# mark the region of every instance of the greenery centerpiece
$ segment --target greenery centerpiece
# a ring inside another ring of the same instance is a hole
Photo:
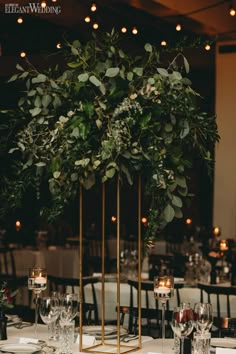
[[[118,34],[113,31],[100,37],[96,37],[85,44],[81,44],[79,40],[66,44],[63,50],[66,59],[67,67],[64,71],[58,67],[41,72],[26,60],[25,67],[17,65],[18,72],[8,81],[25,80],[26,89],[19,101],[17,110],[1,112],[7,116],[9,126],[15,117],[12,126],[12,142],[9,153],[14,155],[12,172],[2,185],[2,193],[5,209],[20,207],[25,194],[30,191],[35,198],[42,199],[41,215],[51,220],[59,216],[70,201],[77,195],[80,183],[88,190],[98,181],[103,183],[111,179],[116,175],[132,184],[136,175],[145,175],[146,185],[146,192],[150,195],[149,226],[146,237],[149,242],[157,238],[157,233],[176,217],[181,219],[183,203],[189,195],[188,184],[189,169],[196,154],[210,167],[213,161],[211,150],[218,138],[217,129],[214,117],[210,117],[199,108],[199,95],[191,86],[191,82],[188,77],[189,63],[182,53],[178,53],[168,64],[161,64],[159,49],[147,42],[142,50],[137,56],[121,48]],[[45,190],[47,194],[47,203],[43,201]]]

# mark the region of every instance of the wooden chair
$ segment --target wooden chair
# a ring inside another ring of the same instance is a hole
[[[99,324],[98,311],[97,301],[95,288],[94,284],[100,280],[96,277],[91,277],[83,277],[82,282],[83,287],[82,290],[83,312],[84,324]],[[71,278],[64,278],[48,275],[49,287],[50,292],[66,293],[69,291],[73,293],[78,293],[79,289],[80,283],[79,279]],[[91,286],[92,303],[86,302],[85,290],[85,286]]]
[[[222,336],[236,334],[236,319],[231,317],[231,304],[234,296],[235,301],[236,299],[236,287],[226,286],[198,283],[198,287],[201,291],[201,297],[200,302],[206,302],[204,295],[204,291],[207,298],[207,302],[212,303],[213,307],[213,311],[214,315],[213,320],[212,334],[215,336]],[[222,308],[224,303],[226,306],[226,313]]]

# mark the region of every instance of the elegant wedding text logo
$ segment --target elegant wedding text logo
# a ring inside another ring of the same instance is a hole
[[[57,14],[61,13],[61,6],[48,6],[42,7],[40,3],[33,3],[33,2],[26,5],[21,5],[14,3],[9,3],[5,4],[5,13],[10,14],[28,14],[32,13],[47,14],[54,14],[59,15]]]

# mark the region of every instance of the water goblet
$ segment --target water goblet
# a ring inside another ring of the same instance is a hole
[[[78,313],[79,307],[79,302],[78,295],[73,293],[74,294],[66,294],[62,295],[61,303],[60,318],[60,322],[67,322],[71,321],[75,318]]]
[[[41,318],[43,322],[49,326],[52,323],[56,321],[59,316],[60,312],[59,300],[55,297],[44,297],[40,299],[39,312]]]
[[[28,282],[28,289],[33,291],[35,295],[35,335],[37,338],[37,332],[38,314],[38,306],[39,294],[44,290],[46,290],[47,286],[47,273],[45,269],[43,268],[38,267],[34,267],[29,269]]]
[[[188,336],[192,331],[194,327],[194,316],[193,311],[189,303],[184,303],[179,306],[180,307],[175,307],[173,311],[173,313],[171,325],[173,332],[180,338],[181,342],[181,354],[184,354],[184,338]]]
[[[194,308],[194,315],[195,323],[197,331],[203,334],[204,332],[209,331],[212,325],[213,321],[212,304],[199,302],[200,303],[195,303]]]

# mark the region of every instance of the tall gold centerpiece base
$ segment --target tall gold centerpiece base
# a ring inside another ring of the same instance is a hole
[[[120,331],[120,285],[121,281],[120,274],[120,230],[120,200],[121,198],[120,183],[119,175],[117,179],[116,194],[117,220],[117,237],[116,250],[117,262],[116,267],[117,293],[116,305],[117,317],[116,325],[117,327],[117,338],[110,343],[110,340],[105,339],[105,282],[105,214],[106,207],[105,204],[106,196],[105,183],[102,184],[102,199],[101,197],[102,219],[102,247],[101,251],[102,257],[102,272],[101,281],[102,285],[101,294],[101,338],[98,344],[87,347],[83,345],[83,318],[82,303],[83,299],[82,286],[83,268],[82,270],[83,248],[83,202],[82,187],[80,187],[80,216],[79,214],[80,222],[80,266],[80,343],[79,348],[80,352],[97,353],[109,353],[114,354],[127,353],[139,350],[141,347],[141,244],[142,246],[141,237],[141,177],[138,178],[138,186],[137,190],[138,196],[137,209],[138,237],[137,241],[138,253],[138,279],[139,283],[138,292],[138,332],[136,341],[137,345],[122,343],[122,337]]]

